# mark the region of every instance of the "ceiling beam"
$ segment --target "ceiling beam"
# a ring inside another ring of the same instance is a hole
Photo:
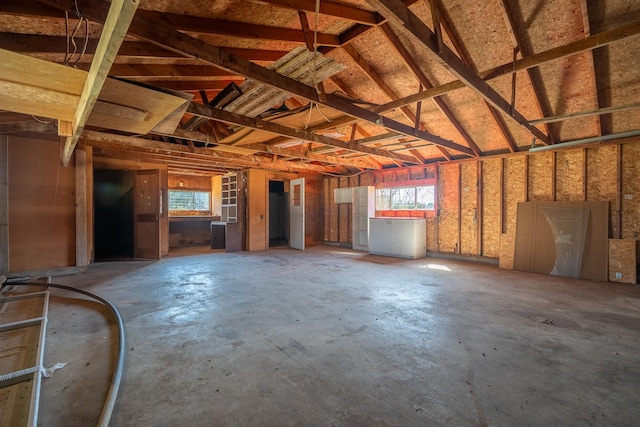
[[[217,80],[230,81],[244,81],[244,78],[235,74],[215,66],[205,65],[145,64],[113,64],[108,75],[135,80],[141,79],[166,80],[176,79],[198,80],[198,78],[209,81]],[[77,68],[86,70],[89,64],[78,64]]]
[[[326,0],[322,0],[319,5],[319,13],[325,15],[352,21],[371,26],[379,24],[383,18],[376,12]],[[316,12],[316,0],[250,0],[255,3],[272,5],[298,11]]]
[[[408,8],[399,0],[366,0],[391,22],[395,25],[406,28],[411,34],[433,53],[440,62],[454,75],[480,96],[511,118],[542,142],[548,142],[548,137],[537,128],[529,124],[527,120],[478,75],[472,70],[445,45],[438,46],[433,32]]]
[[[196,161],[205,161],[216,162],[222,165],[227,164],[233,164],[245,167],[255,167],[288,171],[301,170],[319,172],[330,172],[336,169],[331,166],[320,166],[307,163],[299,163],[257,156],[236,155],[228,152],[218,151],[213,148],[206,148],[194,147],[193,151],[186,145],[170,143],[100,132],[85,130],[82,136],[87,145],[122,150],[145,151],[152,153],[162,153]]]
[[[591,88],[593,92],[593,105],[595,109],[600,109],[600,102],[598,94],[598,84],[593,51],[587,52],[588,70],[591,82]],[[591,28],[587,0],[580,0],[580,4],[583,20],[583,29],[585,37],[589,37],[591,34]],[[594,117],[597,135],[602,137],[603,133],[603,127],[600,115],[595,115]]]
[[[405,163],[416,164],[416,160],[410,156],[393,154],[383,150],[351,144],[344,141],[315,134],[306,130],[300,130],[291,128],[272,122],[267,121],[257,118],[248,117],[211,107],[193,103],[188,107],[187,112],[198,116],[247,127],[253,129],[290,137],[306,141],[319,143],[346,149],[357,152],[394,159]]]
[[[66,37],[62,36],[41,35],[0,32],[0,48],[20,53],[39,54],[59,54],[65,56]],[[124,57],[131,58],[185,58],[183,55],[146,42],[132,41],[123,41],[118,54],[118,58]],[[262,49],[240,48],[229,48],[225,49],[230,53],[252,61],[275,61],[285,55],[287,51]],[[85,54],[87,56],[94,55],[98,40],[90,37]]]
[[[129,32],[134,35],[147,41],[183,54],[188,57],[196,58],[246,77],[301,97],[313,102],[327,106],[357,118],[409,136],[414,137],[468,154],[474,155],[469,148],[445,139],[414,128],[358,106],[339,96],[331,94],[326,94],[326,99],[321,101],[315,89],[302,83],[246,60],[230,54],[225,50],[184,34],[157,21],[152,21],[141,16],[136,16],[131,24]],[[86,2],[83,7],[83,13],[92,20],[103,22],[105,15],[105,5],[100,2]],[[67,10],[74,7],[73,0],[39,0],[63,10]]]
[[[563,121],[571,119],[589,116],[600,116],[600,115],[640,108],[640,103],[635,103],[614,107],[609,107],[601,108],[594,110],[585,111],[572,113],[564,115],[559,116],[547,117],[540,119],[533,120],[529,123],[535,124],[542,123],[550,123]]]
[[[505,23],[515,51],[514,59],[522,58],[529,55],[522,43],[521,43],[507,5],[505,0],[499,0],[498,4],[502,12]],[[540,116],[544,117],[548,115],[541,100],[538,80],[529,67],[524,73],[531,87],[534,98],[534,104],[537,109]],[[553,143],[554,138],[550,128],[547,124],[543,124],[545,131],[549,138],[549,142]],[[513,77],[513,83],[515,86],[515,78],[516,74],[514,72]],[[511,88],[515,96],[515,87]]]
[[[64,167],[68,165],[74,149],[102,89],[114,60],[122,43],[139,4],[138,0],[112,0],[102,29],[102,33],[88,74],[71,125],[71,135],[66,138],[61,158]]]
[[[535,67],[545,63],[570,56],[584,51],[591,50],[640,34],[640,20],[609,30],[542,52],[480,72],[478,76],[487,81],[505,75]],[[459,80],[450,82],[382,105],[374,110],[378,112],[384,112],[423,100],[442,95],[458,89],[464,88],[465,84]]]
[[[407,49],[388,23],[380,25],[380,28],[388,40],[399,54],[405,64],[419,80],[423,87],[428,89],[434,86],[413,58]],[[473,151],[476,156],[482,156],[481,151],[473,139],[455,116],[453,112],[442,98],[437,97],[432,99],[438,109],[443,113]]]
[[[371,164],[365,160],[361,160],[355,161],[335,156],[323,156],[315,154],[310,150],[306,149],[302,150],[290,149],[271,146],[265,143],[253,143],[240,147],[243,149],[253,150],[292,158],[303,159],[337,165],[354,167],[361,169],[367,169],[372,168]],[[214,138],[205,132],[184,130],[185,129],[177,129],[172,135],[166,135],[177,138],[206,143],[210,143]],[[216,144],[222,146],[226,144]]]

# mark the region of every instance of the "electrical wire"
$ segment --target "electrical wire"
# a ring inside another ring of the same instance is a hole
[[[69,286],[49,283],[23,282],[10,279],[6,282],[6,285],[50,287],[78,293],[89,297],[101,303],[110,309],[115,319],[118,330],[118,352],[116,365],[105,403],[98,422],[98,427],[108,427],[116,400],[122,376],[124,364],[125,343],[124,326],[123,321],[116,307],[109,301],[97,295],[84,290]]]

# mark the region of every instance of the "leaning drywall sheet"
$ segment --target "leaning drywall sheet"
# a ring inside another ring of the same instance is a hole
[[[637,280],[636,259],[636,239],[609,239],[609,260],[608,279],[613,282],[628,283],[635,284]]]
[[[518,207],[514,269],[545,274],[550,274],[557,265],[556,261],[565,254],[571,256],[573,249],[568,243],[576,242],[575,236],[567,236],[561,228],[553,230],[543,210],[546,207],[553,208],[581,210],[588,209],[588,224],[582,260],[582,267],[579,277],[599,281],[606,281],[608,276],[607,270],[608,246],[608,202],[521,202]],[[557,253],[560,249],[564,253]]]
[[[458,238],[458,189],[459,173],[458,164],[447,164],[439,166],[438,181],[438,205],[439,209],[438,224],[438,247],[440,252],[449,253],[455,253],[460,250],[457,246]]]
[[[498,258],[500,254],[501,218],[501,188],[500,159],[492,159],[481,162],[482,168],[482,251],[481,256]]]

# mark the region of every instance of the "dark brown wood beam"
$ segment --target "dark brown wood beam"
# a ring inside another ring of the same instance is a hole
[[[230,54],[223,49],[211,45],[182,33],[159,22],[150,20],[136,15],[130,27],[130,33],[144,40],[177,52],[182,52],[186,57],[197,58],[217,66],[309,100],[332,108],[365,121],[414,137],[450,148],[470,155],[474,153],[467,147],[423,131],[417,131],[412,127],[388,118],[358,106],[339,96],[330,94],[326,94],[326,100],[320,100],[318,94],[315,89],[302,83],[246,60]],[[83,7],[83,13],[92,20],[102,22],[105,16],[105,5],[100,2],[86,2]],[[38,0],[64,10],[68,10],[74,7],[73,0]]]
[[[593,92],[593,105],[595,109],[600,109],[600,102],[598,94],[598,84],[595,66],[593,51],[588,51],[588,70],[591,81],[591,88]],[[591,34],[591,28],[587,0],[581,0],[580,3],[583,20],[584,37],[589,37]],[[602,136],[603,134],[602,124],[600,116],[596,114],[594,118],[598,136]]]
[[[186,112],[199,116],[258,130],[272,133],[306,141],[320,143],[367,154],[389,158],[412,164],[418,163],[413,157],[409,156],[395,154],[369,147],[361,146],[350,146],[348,142],[320,135],[314,134],[305,130],[300,130],[287,127],[276,123],[270,122],[257,118],[253,118],[202,105],[191,103]]]
[[[503,98],[479,76],[458,58],[453,51],[445,45],[439,47],[435,41],[433,32],[399,0],[366,0],[394,25],[405,28],[428,49],[435,54],[436,58],[454,75],[480,96],[488,101],[491,105],[504,112],[517,123],[526,129],[542,142],[548,143],[548,137],[534,126],[529,125],[528,120],[517,111],[512,109],[508,102]]]

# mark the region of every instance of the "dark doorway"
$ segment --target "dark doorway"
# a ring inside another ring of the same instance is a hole
[[[269,181],[269,247],[284,246],[288,246],[289,234],[289,226],[288,203],[287,195],[283,181]]]
[[[134,257],[134,222],[133,209],[134,175],[133,171],[113,170],[94,170],[94,245],[96,261]]]

